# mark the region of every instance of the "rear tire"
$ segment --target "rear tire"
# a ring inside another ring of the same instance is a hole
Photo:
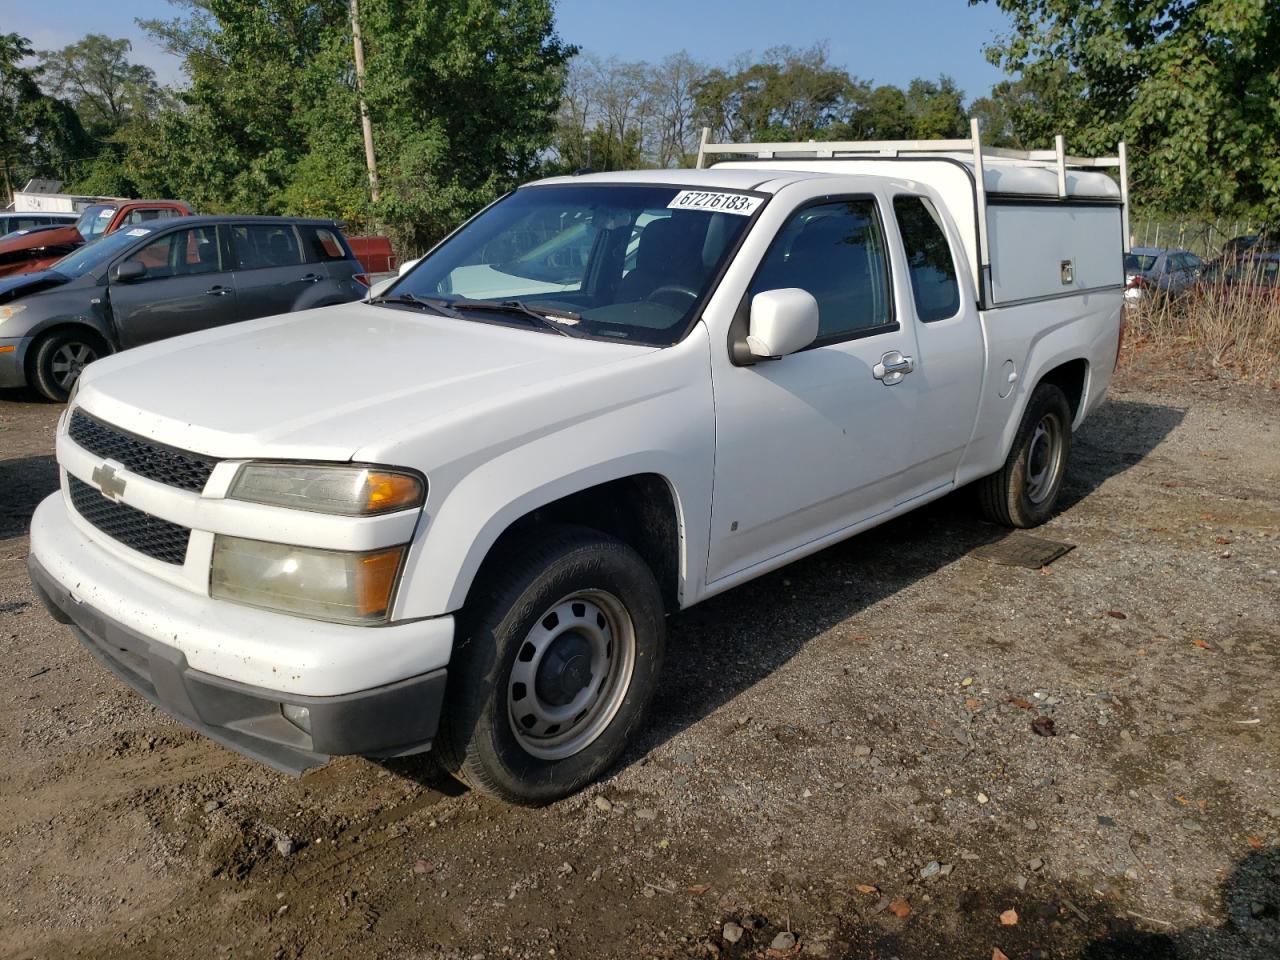
[[[109,347],[101,337],[89,330],[70,328],[55,331],[45,336],[31,347],[30,384],[45,398],[54,402],[65,402],[84,367],[110,352]]]
[[[1063,391],[1055,384],[1041,384],[1033,391],[1005,464],[1000,470],[978,482],[979,503],[987,520],[1010,527],[1029,528],[1041,525],[1053,515],[1061,491],[1070,453],[1072,420],[1070,406]]]
[[[595,780],[612,765],[639,729],[655,691],[664,648],[664,612],[660,589],[646,563],[627,544],[592,530],[559,526],[516,548],[503,564],[484,574],[459,618],[444,715],[434,747],[444,765],[472,788],[512,803],[540,806],[568,796]]]

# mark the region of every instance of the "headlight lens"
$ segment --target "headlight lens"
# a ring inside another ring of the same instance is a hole
[[[210,588],[213,597],[317,619],[354,624],[368,624],[386,621],[404,553],[404,546],[363,553],[323,550],[217,535],[214,542]]]
[[[0,306],[0,322],[10,319],[26,309],[26,304],[11,304]]]
[[[424,501],[425,487],[419,478],[411,474],[371,467],[343,465],[317,465],[274,463],[248,463],[241,466],[228,494],[229,498],[317,512],[355,516],[364,516],[420,507]]]

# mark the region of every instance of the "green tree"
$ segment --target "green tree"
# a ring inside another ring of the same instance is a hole
[[[205,210],[263,213],[287,213],[286,195],[301,161],[316,148],[333,167],[327,180],[337,179],[351,194],[345,205],[340,196],[325,196],[322,203],[336,215],[343,206],[364,209],[358,200],[359,143],[347,4],[340,0],[177,0],[186,15],[171,21],[142,21],[141,25],[170,51],[182,56],[190,85],[179,94],[180,107],[159,117],[154,153],[161,166],[169,171],[174,192]],[[347,113],[352,118],[334,145],[333,118]],[[344,162],[343,152],[355,160],[354,164]]]
[[[40,68],[23,66],[34,54],[29,41],[16,33],[0,34],[0,181],[7,199],[26,177],[43,176],[64,179],[71,164],[86,147],[86,138],[75,112],[66,104],[40,90]]]
[[[101,34],[89,34],[85,38],[58,51],[40,52],[42,86],[52,94],[68,101],[76,110],[86,131],[96,136],[110,136],[132,119],[149,117],[161,103],[161,91],[151,68],[128,61],[132,43],[126,39],[113,39]]]
[[[1068,70],[1065,64],[1059,63],[1048,69],[1038,70],[1013,80],[1002,81],[994,86],[988,96],[975,100],[969,107],[970,115],[978,117],[982,125],[984,140],[992,145],[1026,150],[1050,148],[1056,134],[1063,133],[1072,144],[1078,143],[1082,131],[1089,121],[1089,112],[1078,75]]]
[[[886,140],[911,138],[914,129],[905,92],[893,84],[861,90],[848,121],[837,132],[837,139],[874,140]]]
[[[130,196],[148,193],[150,184],[142,169],[147,166],[146,155],[154,143],[156,115],[169,100],[149,67],[129,62],[130,41],[92,33],[61,50],[40,52],[41,86],[73,108],[85,130],[98,145],[86,147],[85,155],[72,169],[70,188],[85,194]]]
[[[943,75],[936,81],[918,78],[911,81],[905,94],[906,110],[911,122],[912,136],[919,139],[947,139],[968,136],[968,117],[963,100],[963,94],[950,77]]]
[[[156,154],[172,175],[176,191],[210,210],[323,214],[367,224],[374,220],[390,227],[407,250],[418,249],[436,239],[467,214],[530,175],[551,140],[566,61],[572,50],[555,37],[551,0],[445,0],[424,4],[393,0],[363,0],[360,9],[366,56],[366,96],[372,121],[383,198],[376,209],[370,205],[361,144],[348,0],[181,0],[187,15],[170,22],[145,21],[146,30],[183,58],[191,86],[180,94],[182,107],[161,117]]]
[[[847,121],[858,86],[845,70],[830,64],[826,47],[820,44],[804,50],[781,46],[766,51],[761,61],[752,63],[743,58],[728,69],[717,68],[709,71],[698,86],[696,96],[699,115],[719,139],[743,141],[792,140],[829,136],[833,128]]]
[[[1030,83],[1036,96],[1051,90],[1056,96],[1041,100],[1049,125],[1064,130],[1073,153],[1110,151],[1121,138],[1132,146],[1131,175],[1135,191],[1148,205],[1173,211],[1248,216],[1280,221],[1280,3],[1268,0],[994,0],[1013,19],[1013,32],[987,50],[991,60]],[[1014,127],[1031,119],[1024,113]]]

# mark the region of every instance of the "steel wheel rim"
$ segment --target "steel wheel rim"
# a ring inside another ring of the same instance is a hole
[[[584,590],[568,595],[546,609],[520,644],[506,685],[509,726],[523,750],[542,760],[560,760],[577,754],[597,740],[613,720],[627,695],[635,665],[636,647],[634,625],[624,605],[613,595],[603,590]],[[586,681],[575,693],[571,688],[582,678]],[[560,704],[552,694],[568,701]]]
[[[1028,448],[1026,475],[1026,495],[1032,504],[1039,505],[1048,499],[1056,486],[1061,468],[1063,447],[1062,425],[1055,414],[1047,414],[1036,424]]]
[[[72,341],[61,345],[54,353],[49,367],[56,383],[63,389],[69,390],[86,366],[97,358],[96,351],[87,343]]]

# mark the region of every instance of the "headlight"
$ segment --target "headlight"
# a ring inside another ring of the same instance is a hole
[[[8,305],[0,306],[0,322],[10,319],[26,309],[26,304],[12,304]]]
[[[386,621],[405,550],[403,546],[363,553],[323,550],[217,535],[214,542],[210,587],[211,596],[315,619],[360,624]]]
[[[420,478],[411,474],[373,467],[344,465],[317,465],[274,463],[247,463],[240,468],[228,494],[229,498],[317,512],[355,516],[365,516],[422,506],[426,487]]]

